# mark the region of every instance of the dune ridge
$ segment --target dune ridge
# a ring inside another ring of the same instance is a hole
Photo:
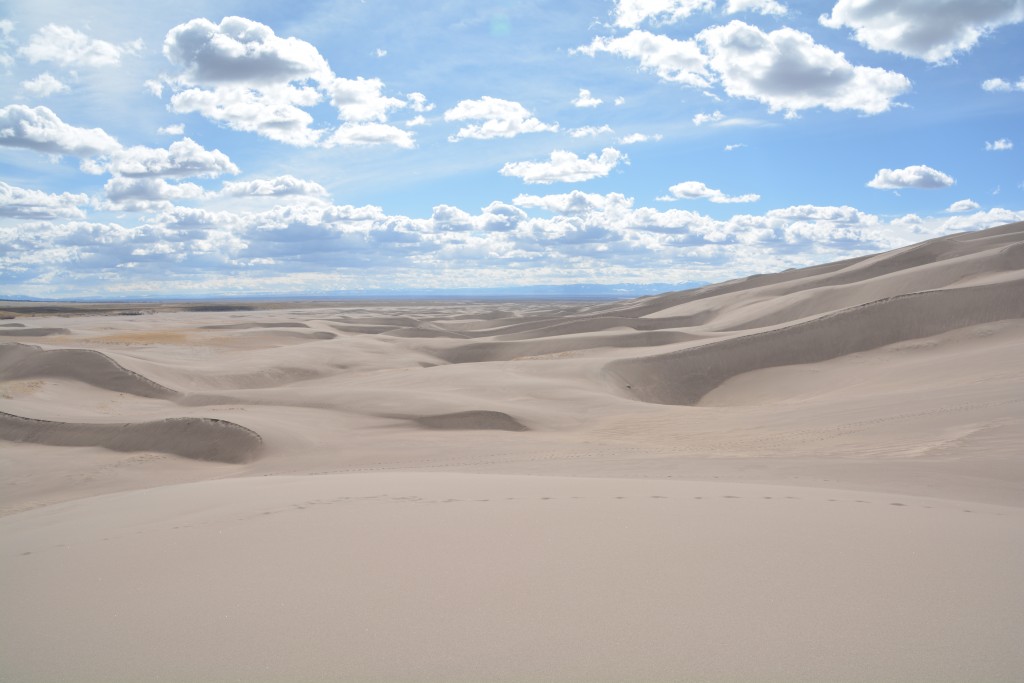
[[[610,380],[642,401],[678,405],[695,405],[707,393],[731,377],[747,372],[775,366],[814,363],[911,339],[933,336],[958,328],[1024,316],[1024,279],[1007,283],[957,289],[937,290],[902,295],[862,305],[782,328],[704,344],[700,346],[663,355],[611,361],[605,368]]]
[[[122,392],[148,398],[174,399],[179,393],[124,367],[103,353],[88,349],[57,349],[47,350],[37,346],[15,343],[0,344],[0,380],[46,377],[72,379],[111,391]]]
[[[98,446],[115,451],[154,451],[168,453],[191,459],[235,464],[250,462],[258,456],[262,446],[262,438],[255,432],[232,422],[217,419],[184,417],[141,423],[106,424],[100,423],[72,423],[41,420],[0,412],[0,438],[8,441],[58,446]]]

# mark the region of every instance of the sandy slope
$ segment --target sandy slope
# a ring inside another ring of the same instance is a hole
[[[884,254],[625,302],[400,302],[61,307],[7,306],[0,330],[0,548],[0,680],[780,680],[1014,680],[1024,667],[1014,635],[1024,631],[1020,583],[1024,561],[1024,223],[940,239]]]

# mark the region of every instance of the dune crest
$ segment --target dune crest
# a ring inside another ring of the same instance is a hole
[[[46,350],[41,347],[17,343],[0,344],[0,380],[8,380],[45,377],[76,380],[107,390],[126,393],[148,398],[174,399],[178,393],[124,367],[103,353],[87,349],[60,349]]]
[[[55,422],[23,417],[0,411],[0,438],[8,441],[58,446],[97,446],[116,451],[154,451],[174,454],[191,459],[235,464],[250,462],[258,456],[262,446],[262,438],[255,432],[232,422],[207,418],[171,418],[152,422],[119,424]]]

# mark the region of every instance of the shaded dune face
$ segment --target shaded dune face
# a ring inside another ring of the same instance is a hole
[[[130,394],[146,398],[174,399],[178,393],[122,366],[104,354],[97,351],[82,349],[63,349],[45,350],[40,347],[15,343],[0,345],[0,380],[26,379],[43,377],[76,380],[103,389]]]
[[[228,421],[204,418],[174,418],[150,422],[117,424],[53,422],[23,417],[0,412],[0,438],[15,442],[60,446],[94,446],[122,452],[153,451],[174,454],[190,459],[226,463],[244,463],[255,459],[262,447],[262,437],[249,429]]]
[[[0,336],[13,337],[38,337],[70,334],[70,330],[66,328],[29,328],[22,325],[19,329],[0,329]],[[0,326],[1,327],[9,327],[7,326]]]
[[[473,410],[411,418],[411,421],[423,428],[435,430],[489,430],[512,431],[529,431],[527,427],[513,417],[500,411],[478,410]]]

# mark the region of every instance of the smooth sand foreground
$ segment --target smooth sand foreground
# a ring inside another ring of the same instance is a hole
[[[1024,671],[1024,594],[1018,589],[1024,566],[1024,509],[916,497],[768,485],[438,473],[387,473],[299,477],[237,478],[89,498],[0,519],[4,607],[0,646],[8,680],[142,681],[529,680],[1013,681]]]
[[[602,680],[617,681],[1019,681],[1024,667],[1024,452],[1024,223],[935,240],[884,254],[629,301],[255,302],[101,305],[0,304],[0,681]]]

